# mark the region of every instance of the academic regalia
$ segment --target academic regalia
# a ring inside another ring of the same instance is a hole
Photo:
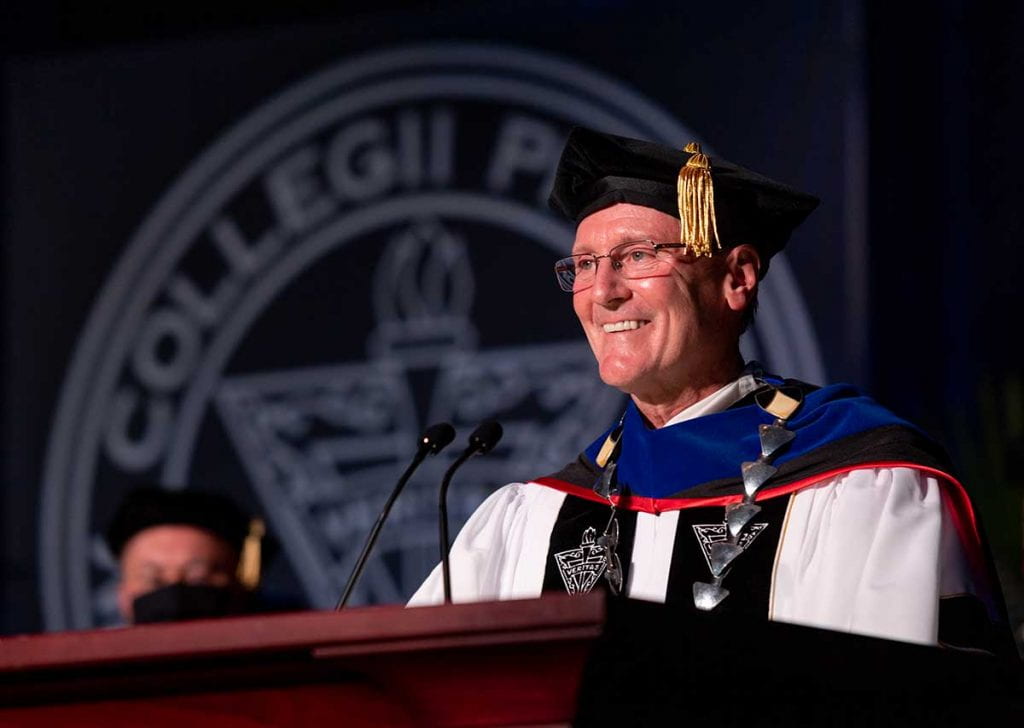
[[[1008,638],[999,593],[970,502],[939,448],[922,433],[847,385],[818,389],[787,380],[785,387],[797,387],[805,400],[786,425],[795,435],[771,462],[778,470],[756,495],[760,509],[736,541],[742,551],[730,565],[723,583],[729,593],[714,610],[911,642],[1005,651]],[[631,404],[622,420],[621,451],[617,460],[620,494],[613,497],[619,532],[616,551],[624,573],[624,595],[694,610],[694,583],[711,583],[710,545],[727,539],[724,505],[742,500],[741,462],[758,459],[758,425],[771,425],[773,418],[753,402],[760,382],[749,373],[675,416],[663,429],[649,430]],[[604,550],[598,542],[608,523],[612,506],[593,489],[603,470],[594,461],[608,435],[603,435],[571,464],[555,474],[502,487],[482,504],[462,529],[451,550],[453,598],[456,602],[539,597],[544,591],[577,593],[608,588]],[[410,605],[438,603],[443,596],[439,566],[413,596]]]
[[[926,644],[941,644],[1009,653],[1014,651],[998,585],[970,502],[941,449],[924,434],[848,385],[817,387],[772,377],[753,365],[737,380],[679,413],[661,429],[650,429],[634,405],[575,461],[556,473],[500,488],[473,513],[451,549],[453,600],[533,598],[548,590],[575,593],[602,589],[702,612],[726,612]],[[648,241],[656,250],[680,248],[698,259],[748,243],[759,253],[761,277],[794,230],[819,204],[816,198],[726,160],[704,154],[696,142],[679,149],[577,127],[569,135],[555,174],[550,206],[575,223],[612,204],[627,203],[652,208],[680,219],[680,241]],[[579,255],[555,263],[559,285],[568,292],[585,296],[587,284],[577,290]],[[442,602],[442,576],[437,568],[415,594],[410,604]]]

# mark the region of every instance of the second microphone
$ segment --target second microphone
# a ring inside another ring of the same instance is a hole
[[[502,437],[503,430],[500,424],[493,420],[484,420],[469,437],[469,445],[450,466],[443,477],[439,493],[440,558],[441,556],[445,604],[452,602],[449,552],[450,548],[449,529],[446,499],[448,488],[455,471],[473,455],[486,453],[493,449]]]

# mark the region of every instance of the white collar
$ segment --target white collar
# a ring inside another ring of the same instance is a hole
[[[757,382],[752,374],[746,372],[736,380],[726,385],[715,392],[682,410],[665,423],[665,427],[699,417],[723,411],[758,388]]]

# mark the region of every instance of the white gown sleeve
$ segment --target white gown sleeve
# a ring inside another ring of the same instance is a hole
[[[793,495],[777,554],[769,615],[771,619],[916,643],[937,644],[940,596],[967,586],[964,553],[944,504],[939,481],[911,468],[855,470]]]
[[[545,566],[551,533],[564,497],[563,493],[532,483],[514,483],[502,487],[485,500],[469,518],[452,545],[450,553],[452,592],[453,602],[465,602],[539,597],[542,592]],[[408,606],[421,606],[443,603],[443,577],[439,563],[408,602]]]

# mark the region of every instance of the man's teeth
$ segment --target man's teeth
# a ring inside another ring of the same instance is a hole
[[[618,322],[606,324],[604,324],[603,328],[606,333],[610,333],[627,330],[634,330],[639,328],[647,322],[636,320],[627,320]]]

